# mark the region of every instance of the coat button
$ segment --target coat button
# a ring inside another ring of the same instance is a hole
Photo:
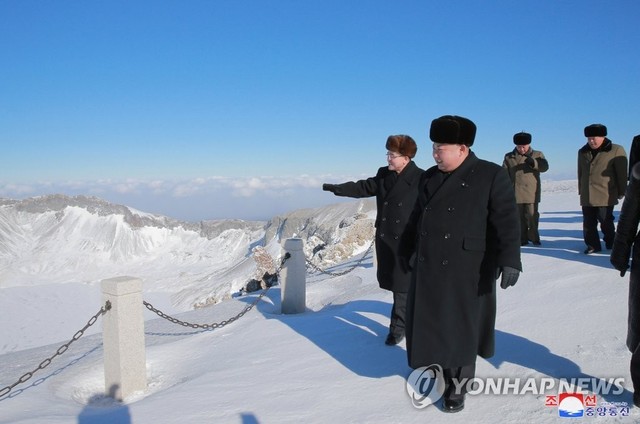
[[[384,238],[385,234],[383,233],[381,233],[380,236],[380,238]]]
[[[384,222],[385,220],[386,222],[386,217],[383,217],[381,220]]]
[[[399,202],[398,205],[400,208],[402,206],[402,202]]]
[[[444,238],[447,239],[451,238],[451,234],[449,233],[445,233]]]
[[[419,256],[419,261],[422,262],[424,262],[425,258],[421,256],[420,258]]]
[[[444,266],[448,265],[448,260],[443,260],[442,263],[442,265],[446,265]]]
[[[394,238],[394,240],[398,240],[399,238],[399,236],[395,235]]]
[[[453,212],[455,209],[454,207],[450,207],[446,210],[449,212]]]
[[[398,218],[395,222],[398,224],[401,222]]]

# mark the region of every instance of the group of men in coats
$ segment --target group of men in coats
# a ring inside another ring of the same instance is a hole
[[[393,292],[389,330],[385,343],[392,346],[406,338],[408,362],[413,369],[438,365],[443,369],[445,385],[442,408],[446,412],[457,412],[465,408],[465,386],[453,382],[474,378],[477,355],[488,359],[495,353],[496,290],[497,280],[504,290],[516,283],[522,270],[520,248],[530,242],[535,246],[541,245],[538,229],[540,193],[540,173],[548,170],[549,165],[543,153],[530,148],[531,135],[523,132],[514,135],[515,150],[506,154],[502,166],[478,158],[471,149],[476,135],[476,125],[467,118],[446,114],[432,121],[429,134],[433,144],[432,156],[436,165],[424,171],[413,162],[417,149],[415,141],[408,135],[393,135],[386,140],[387,166],[379,168],[375,176],[367,179],[339,184],[324,184],[323,189],[336,195],[358,198],[376,196],[375,244],[377,260],[377,277],[380,287]],[[579,190],[583,214],[583,232],[588,254],[601,250],[596,225],[600,223],[607,249],[614,245],[608,222],[613,207],[624,194],[626,174],[621,193],[617,170],[627,159],[608,161],[608,156],[618,157],[621,151],[606,138],[606,127],[596,123],[585,128],[586,145],[578,153]],[[629,233],[635,231],[640,217],[640,164],[638,166],[637,196]],[[606,187],[607,195],[603,197],[593,179],[603,174],[599,162],[615,168],[607,170],[608,180],[598,182]],[[636,312],[639,318],[634,329],[633,347],[640,345],[640,300]],[[640,284],[640,264],[631,271]],[[640,371],[640,348],[637,348],[637,363]]]

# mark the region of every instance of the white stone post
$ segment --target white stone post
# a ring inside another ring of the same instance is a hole
[[[286,239],[284,245],[284,250],[291,255],[285,262],[281,271],[282,280],[281,293],[281,312],[284,314],[292,314],[301,313],[306,310],[306,271],[305,258],[303,250],[303,243],[302,239],[296,238]]]
[[[136,391],[144,391],[147,386],[142,289],[142,282],[139,278],[129,277],[117,277],[101,281],[104,302],[111,301],[111,309],[103,317],[103,336],[104,358],[105,390],[107,395],[121,401]]]

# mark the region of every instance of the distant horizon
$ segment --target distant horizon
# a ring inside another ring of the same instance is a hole
[[[0,199],[7,199],[18,201],[45,196],[62,195],[70,197],[80,196],[95,197],[113,204],[122,205],[143,212],[188,222],[233,219],[252,221],[267,221],[277,216],[301,209],[316,208],[333,204],[358,200],[353,198],[335,196],[312,184],[285,187],[282,181],[275,180],[272,187],[267,189],[264,185],[258,189],[254,188],[245,192],[245,197],[228,193],[224,205],[215,197],[205,194],[215,192],[219,195],[224,192],[224,188],[216,187],[209,187],[202,183],[199,188],[191,193],[184,192],[181,198],[168,189],[160,190],[156,181],[156,191],[149,196],[140,196],[142,191],[147,190],[152,191],[144,181],[129,182],[130,191],[109,191],[103,188],[99,190],[95,188],[82,191],[82,186],[48,186],[52,191],[43,191],[39,193],[16,193],[16,196],[7,196],[0,194]],[[547,191],[548,182],[565,182],[577,184],[577,178],[552,179],[541,177],[543,192]],[[261,209],[248,209],[257,199],[265,206]],[[194,204],[200,202],[199,210],[194,210]],[[325,180],[337,183],[336,177]],[[201,199],[209,199],[209,203],[203,204]],[[211,211],[218,211],[218,215],[211,215]],[[284,194],[288,190],[293,190],[291,194]],[[242,188],[243,184],[238,184],[238,189]],[[55,187],[61,189],[55,192]],[[221,180],[215,180],[218,184]]]

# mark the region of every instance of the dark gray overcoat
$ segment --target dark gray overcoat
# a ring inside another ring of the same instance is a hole
[[[357,198],[370,197],[375,196],[377,205],[375,244],[377,260],[377,278],[381,288],[395,292],[407,292],[410,284],[411,272],[405,267],[400,267],[398,255],[401,238],[413,209],[417,196],[420,177],[423,171],[411,160],[399,174],[384,167],[379,168],[376,176],[363,180],[338,184],[339,190],[335,195]]]
[[[478,158],[471,152],[464,162],[453,172],[447,176],[434,166],[425,172],[420,183],[418,199],[408,227],[406,237],[415,236],[412,283],[408,294],[406,338],[409,365],[413,368],[437,364],[446,369],[474,364],[477,356],[489,357],[494,354],[494,332],[496,308],[496,272],[499,266],[508,266],[522,271],[520,256],[520,227],[512,184],[501,166]]]
[[[637,232],[640,219],[640,181],[632,176],[629,183],[621,209],[611,254],[612,263],[626,266],[631,258],[631,263],[628,302],[628,327],[626,344],[630,351],[634,351],[640,342],[640,233]]]

